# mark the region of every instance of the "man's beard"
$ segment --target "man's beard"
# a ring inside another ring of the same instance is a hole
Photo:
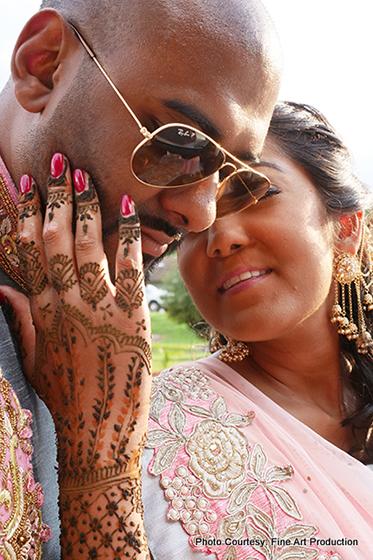
[[[143,264],[145,275],[145,280],[147,281],[151,272],[155,267],[165,256],[170,254],[175,251],[180,244],[185,231],[180,228],[176,228],[160,217],[152,216],[147,212],[139,208],[138,212],[140,220],[140,224],[151,229],[163,232],[170,237],[178,237],[168,247],[166,251],[161,256],[157,257],[144,253],[143,254]]]
[[[151,255],[143,253],[143,264],[145,276],[145,282],[148,283],[150,275],[159,262],[163,260],[167,256],[174,252],[181,243],[182,239],[178,239],[173,242],[169,245],[167,249],[162,255],[158,257],[154,257]]]

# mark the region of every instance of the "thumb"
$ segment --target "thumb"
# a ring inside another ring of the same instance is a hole
[[[17,341],[25,375],[29,378],[33,372],[35,360],[35,341],[36,337],[35,328],[32,319],[29,301],[25,295],[14,289],[8,286],[0,286],[0,300],[3,304],[3,311],[8,324]]]

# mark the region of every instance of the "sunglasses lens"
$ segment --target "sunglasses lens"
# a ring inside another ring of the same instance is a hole
[[[256,203],[259,199],[265,195],[270,185],[269,180],[264,176],[253,171],[247,170],[240,170],[230,175],[224,179],[220,187],[217,198],[217,218],[221,218],[240,211]]]
[[[224,161],[224,155],[220,149],[201,133],[188,127],[176,126],[172,125],[159,131],[154,137],[140,145],[135,151],[132,158],[132,168],[134,175],[144,183],[155,186],[169,187],[187,185],[204,179],[212,175],[220,168]]]

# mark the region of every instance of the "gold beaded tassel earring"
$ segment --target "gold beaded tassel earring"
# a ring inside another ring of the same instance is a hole
[[[245,359],[249,354],[249,349],[244,342],[239,341],[225,337],[223,338],[227,341],[225,345],[221,340],[222,336],[216,331],[214,331],[210,343],[210,348],[211,354],[221,349],[223,349],[219,356],[220,360],[226,363],[239,362]]]
[[[346,253],[342,253],[335,257],[333,265],[333,275],[335,282],[335,302],[332,309],[331,322],[338,323],[338,333],[344,335],[350,340],[355,340],[358,353],[366,354],[373,345],[372,338],[366,327],[361,299],[361,284],[368,292],[371,282],[367,285],[362,270],[362,263],[364,239],[364,229],[360,249],[360,253],[358,258],[352,254]],[[373,309],[373,299],[369,292],[364,297],[365,308],[369,311]],[[354,320],[354,311],[352,289],[354,283],[357,305],[357,326]],[[347,317],[346,306],[346,293],[347,291],[349,310],[349,317]],[[339,300],[339,293],[341,293],[341,303]]]
[[[372,271],[373,273],[372,262],[373,254],[371,250],[368,249],[368,265],[366,273],[362,273],[362,281],[364,288],[365,293],[363,299],[363,309],[369,312],[373,310],[373,297],[370,290],[372,286],[373,282],[373,278]],[[366,235],[368,239],[371,234],[369,230],[365,231],[365,225],[364,227],[364,235]]]

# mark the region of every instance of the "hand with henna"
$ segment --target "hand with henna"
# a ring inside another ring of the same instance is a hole
[[[145,300],[139,223],[135,207],[129,196],[123,195],[119,216],[119,241],[116,259],[116,285],[111,283],[102,243],[100,210],[97,195],[89,175],[78,168],[73,172],[74,194],[68,160],[60,154],[55,154],[52,160],[44,224],[40,208],[40,201],[36,184],[30,176],[23,176],[20,183],[18,246],[22,270],[27,287],[35,330],[35,357],[33,369],[29,360],[25,363],[26,375],[53,415],[57,434],[59,473],[62,558],[144,559],[149,557],[143,524],[141,498],[141,458],[148,420],[151,379],[151,339],[149,314]],[[76,231],[73,235],[74,199],[75,203]]]

